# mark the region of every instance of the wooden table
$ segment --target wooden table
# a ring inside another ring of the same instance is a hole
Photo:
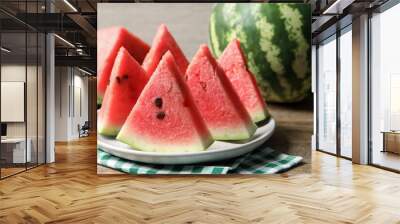
[[[274,134],[268,142],[271,147],[282,152],[294,155],[298,155],[304,157],[303,162],[308,165],[311,161],[311,138],[313,131],[313,104],[312,97],[300,103],[292,104],[269,104],[268,107],[271,114],[276,121],[277,125]],[[102,175],[113,174],[122,174],[121,172],[105,167],[98,165],[97,168],[97,173]],[[295,168],[301,172],[305,172],[309,171],[310,166],[300,166],[300,167]]]
[[[390,152],[398,154],[400,154],[400,131],[384,131],[380,132],[383,134],[383,148],[382,152]]]

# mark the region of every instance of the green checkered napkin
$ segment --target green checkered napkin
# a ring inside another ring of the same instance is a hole
[[[287,170],[301,162],[302,158],[303,157],[284,154],[267,147],[263,147],[238,158],[230,160],[204,164],[182,165],[160,165],[141,163],[123,159],[112,155],[100,149],[97,152],[97,163],[101,165],[127,173],[132,174],[272,174]]]

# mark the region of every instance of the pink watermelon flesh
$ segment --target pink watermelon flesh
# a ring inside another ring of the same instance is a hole
[[[179,70],[171,53],[167,52],[161,60],[159,65],[145,87],[136,104],[133,108],[121,130],[117,137],[117,139],[125,143],[138,150],[147,151],[168,153],[175,152],[182,152],[201,151],[206,149],[213,141],[213,140],[195,104],[188,88]]]
[[[248,139],[254,134],[256,127],[250,117],[223,71],[211,54],[206,45],[201,45],[188,68],[186,75],[187,82],[196,103],[212,135],[215,140],[237,140]]]
[[[146,74],[139,64],[129,53],[125,48],[121,47],[115,60],[110,80],[109,88],[107,88],[99,114],[99,125],[98,130],[101,135],[116,136],[137,100],[140,94],[148,80]]]
[[[176,61],[176,63],[182,74],[184,74],[186,70],[189,63],[187,59],[175,40],[167,28],[164,24],[160,25],[152,43],[151,49],[144,59],[142,66],[148,75],[151,76],[155,70],[163,55],[168,51],[170,51],[174,57]]]
[[[124,28],[120,27],[112,27],[98,30],[97,35],[97,76],[98,78],[97,85],[98,103],[101,103],[103,97],[109,82],[110,77],[115,58],[121,46],[122,46],[141,64],[150,48],[148,44],[147,44]]]
[[[266,104],[260,92],[253,74],[248,70],[246,60],[240,46],[240,42],[236,39],[233,39],[225,49],[218,61],[227,76],[232,84],[236,92],[239,96],[249,114],[254,122],[258,122],[266,119],[270,117],[266,107]]]

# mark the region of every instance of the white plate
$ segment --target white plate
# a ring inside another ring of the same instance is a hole
[[[158,164],[189,164],[209,162],[228,159],[240,156],[249,152],[261,145],[267,140],[268,140],[273,133],[275,126],[275,120],[271,118],[269,122],[258,128],[256,132],[251,139],[244,141],[215,141],[206,151],[183,153],[168,153],[146,152],[137,150],[117,140],[100,135],[98,135],[98,145],[102,150],[119,157],[125,159],[147,163]]]

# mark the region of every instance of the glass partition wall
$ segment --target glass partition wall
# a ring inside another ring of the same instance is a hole
[[[349,159],[352,157],[352,148],[351,144],[352,140],[352,73],[352,43],[351,24],[335,34],[321,42],[317,46],[317,103],[317,150]]]
[[[0,100],[1,141],[0,148],[0,179],[4,178],[37,166],[44,163],[46,159],[45,146],[45,57],[45,35],[26,24],[17,21],[0,11],[0,19],[14,22],[12,29],[0,22],[0,45],[1,49],[0,66],[1,95]],[[26,12],[34,12],[39,9],[36,1],[28,4],[24,1],[20,1],[18,6]]]
[[[341,34],[339,39],[340,43],[339,56],[340,77],[339,98],[340,103],[339,107],[340,137],[340,156],[348,158],[352,158],[352,38],[351,25],[341,31]]]
[[[400,20],[400,3],[391,0],[368,12],[368,32],[355,34],[359,38],[368,39],[368,76],[368,164],[391,170],[400,173],[400,63],[398,55],[400,51],[398,24]],[[353,158],[352,141],[352,45],[353,40],[352,33],[352,24],[341,30],[337,30],[335,37],[330,37],[316,45],[317,51],[316,59],[317,74],[316,78],[317,94],[316,100],[317,146],[318,150],[349,159]]]
[[[2,50],[1,65],[1,108],[1,142],[0,146],[2,162],[1,171],[2,178],[25,170],[31,161],[31,151],[27,142],[26,133],[26,109],[25,104],[27,68],[26,63],[27,54],[26,49],[26,33],[23,32],[2,33],[1,38],[1,45],[11,52]]]
[[[317,51],[318,75],[318,86],[317,84],[318,92],[318,117],[317,115],[318,123],[318,149],[329,153],[336,154],[336,135],[337,131],[336,126],[336,80],[337,76],[336,55],[336,34],[319,44]]]
[[[400,3],[386,10],[372,15],[370,20],[371,24],[371,53],[370,102],[370,139],[371,143],[370,148],[370,162],[374,165],[398,171],[400,171],[400,71],[400,63],[399,59],[400,45],[398,41],[400,38],[400,34],[397,27],[400,20]]]

